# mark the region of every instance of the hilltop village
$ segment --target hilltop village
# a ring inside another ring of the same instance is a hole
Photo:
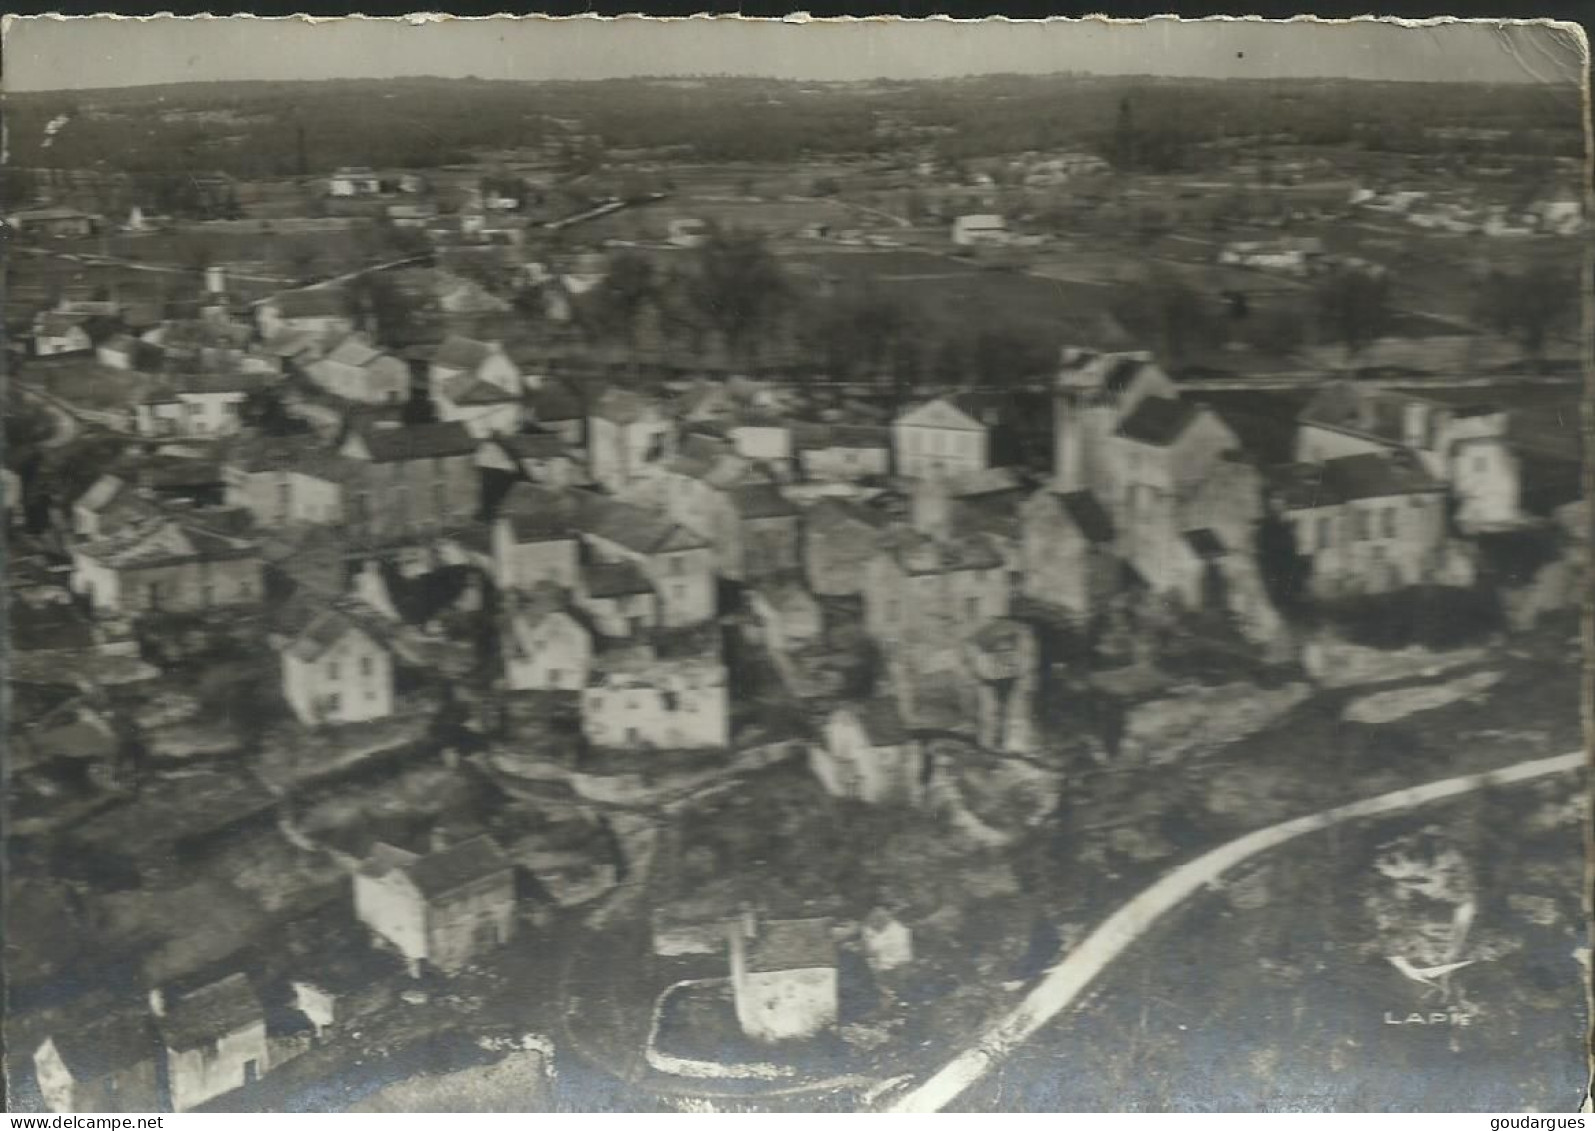
[[[436,1074],[509,1064],[551,1106],[562,1074],[602,1073],[649,1097],[792,1090],[845,1075],[884,1080],[922,1068],[931,1036],[973,1033],[1131,888],[1169,861],[1275,819],[1572,742],[1578,721],[1543,707],[1565,690],[1586,530],[1575,440],[1559,447],[1541,426],[1559,410],[1555,334],[1520,350],[1535,363],[1471,385],[1399,368],[1404,330],[1305,350],[1312,376],[1256,364],[1230,382],[1171,360],[1168,335],[1096,324],[1008,385],[966,374],[848,378],[795,356],[797,332],[764,308],[699,326],[693,351],[671,343],[669,298],[725,271],[742,292],[778,291],[760,239],[687,213],[638,240],[580,233],[628,207],[618,196],[550,221],[526,180],[485,177],[448,212],[420,174],[344,167],[320,183],[314,216],[196,221],[243,246],[378,225],[384,262],[290,280],[268,263],[191,262],[192,293],[164,304],[56,281],[15,344],[5,496],[9,540],[12,1018],[23,1092],[53,1111],[278,1109],[355,1103],[376,1089],[360,1064]],[[779,239],[870,257],[921,239],[936,255],[1023,254],[1044,242],[977,208],[997,182],[963,169],[946,210],[911,231],[860,213],[845,231],[805,222]],[[44,200],[7,222],[19,262],[131,269],[102,215]],[[1208,265],[1258,278],[1379,277],[1384,268],[1273,232],[1216,247]],[[1031,189],[1101,176],[1105,161],[1068,152],[1027,155],[1001,177]],[[1486,211],[1475,218],[1508,238],[1556,240],[1579,222],[1565,207]],[[152,245],[181,227],[147,206],[114,227],[123,243]],[[1417,197],[1367,192],[1342,206],[1416,217]]]

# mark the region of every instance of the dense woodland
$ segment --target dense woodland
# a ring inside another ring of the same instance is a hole
[[[1491,152],[1577,157],[1582,147],[1579,94],[1572,86],[1346,82],[1324,80],[1210,81],[1062,76],[996,76],[916,83],[799,84],[760,79],[670,80],[631,79],[572,83],[525,83],[443,79],[224,83],[12,95],[7,98],[8,138],[13,166],[150,173],[179,169],[217,171],[244,178],[319,174],[349,164],[427,168],[466,161],[486,151],[535,150],[590,169],[603,149],[668,153],[709,161],[779,162],[826,156],[886,155],[926,145],[950,160],[1062,147],[1091,149],[1120,164],[1172,170],[1219,160],[1226,139],[1272,137],[1307,145],[1348,145],[1409,153],[1487,147]],[[1444,134],[1471,130],[1473,140]]]

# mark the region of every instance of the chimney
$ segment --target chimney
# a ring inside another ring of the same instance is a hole
[[[156,1018],[164,1018],[166,1014],[166,1005],[164,992],[159,988],[153,988],[149,991],[148,998],[149,1008],[152,1015]]]

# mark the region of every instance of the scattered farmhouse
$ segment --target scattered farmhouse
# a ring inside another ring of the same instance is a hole
[[[193,991],[167,1005],[158,990],[152,997],[155,1021],[165,1052],[171,1104],[175,1111],[187,1111],[216,1097],[257,1081],[271,1067],[265,1014],[259,999],[244,974],[237,973]]]
[[[453,974],[513,938],[516,920],[516,886],[513,866],[490,837],[481,835],[421,856],[379,841],[354,876],[354,904],[357,917],[405,959],[413,975],[427,967]]]
[[[156,516],[129,526],[107,537],[83,543],[72,548],[72,591],[82,594],[96,613],[113,615],[171,611],[185,612],[255,605],[262,599],[261,557],[254,543],[215,532],[192,523]]]
[[[773,1042],[810,1037],[835,1026],[839,1003],[837,956],[828,919],[760,920],[749,910],[728,927],[731,980],[736,1017],[746,1035],[760,1041]]]
[[[835,707],[825,725],[823,742],[810,747],[810,768],[830,795],[872,804],[918,804],[923,796],[928,764],[918,741],[905,726],[895,703],[888,696]]]
[[[581,702],[582,733],[594,747],[635,751],[723,749],[729,745],[729,705],[725,668],[716,660],[695,658],[677,660],[649,659],[617,652],[595,663]]]

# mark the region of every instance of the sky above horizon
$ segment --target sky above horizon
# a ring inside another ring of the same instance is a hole
[[[1368,20],[1329,23],[1159,19],[1114,24],[1101,20],[1036,22],[863,20],[798,22],[734,19],[456,18],[428,21],[347,18],[334,20],[93,16],[76,18],[6,17],[3,88],[12,92],[133,86],[184,82],[432,76],[519,80],[567,80],[642,76],[744,75],[815,81],[935,78],[987,73],[1145,74],[1203,78],[1332,77],[1373,80],[1577,83],[1587,64],[1577,28],[1520,22],[1452,22],[1411,26]]]

